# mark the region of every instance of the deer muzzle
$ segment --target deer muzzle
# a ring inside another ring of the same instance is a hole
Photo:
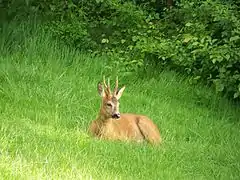
[[[118,112],[119,113],[114,113],[112,116],[113,119],[119,119],[120,117],[120,113]]]

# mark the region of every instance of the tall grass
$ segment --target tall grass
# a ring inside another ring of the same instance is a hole
[[[207,88],[201,85],[195,86],[189,85],[188,79],[170,72],[163,72],[156,75],[144,74],[141,78],[132,76],[125,79],[119,74],[121,84],[125,84],[127,88],[121,100],[120,112],[129,112],[145,114],[152,118],[159,127],[164,140],[163,144],[159,147],[153,147],[146,144],[138,145],[129,143],[101,141],[94,139],[87,134],[88,125],[97,115],[100,103],[96,88],[97,83],[103,74],[118,74],[117,70],[106,57],[93,57],[89,54],[85,54],[68,48],[60,46],[58,42],[52,40],[50,35],[36,26],[35,30],[30,29],[26,24],[18,25],[6,25],[1,31],[0,40],[0,99],[0,179],[137,179],[240,179],[240,147],[239,120],[240,114],[239,109],[226,100],[217,96]]]

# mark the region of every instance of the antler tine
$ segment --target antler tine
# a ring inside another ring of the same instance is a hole
[[[105,76],[103,76],[103,83],[105,88],[107,88],[106,81],[105,80]]]
[[[110,79],[108,77],[108,84],[107,89],[109,93],[110,94],[111,94],[110,83]]]
[[[114,93],[116,96],[118,89],[118,75],[116,78],[116,82],[115,86]]]
[[[108,86],[110,89],[110,79],[108,77]]]
[[[111,94],[110,85],[110,81],[108,77],[108,86],[106,83],[105,76],[103,76],[103,81],[105,92],[110,95]]]

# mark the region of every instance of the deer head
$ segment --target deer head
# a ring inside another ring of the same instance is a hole
[[[108,80],[108,84],[106,84],[105,79],[105,77],[103,77],[103,85],[100,81],[98,84],[98,90],[99,94],[102,98],[102,104],[101,111],[101,115],[105,117],[106,119],[111,118],[118,119],[120,118],[119,105],[119,99],[121,98],[122,94],[125,89],[125,86],[120,89],[118,89],[118,77],[116,78],[116,82],[113,94],[111,91],[109,77]]]

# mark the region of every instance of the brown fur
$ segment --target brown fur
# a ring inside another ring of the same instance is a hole
[[[130,114],[121,114],[120,118],[116,119],[111,117],[112,114],[118,112],[118,100],[116,101],[114,94],[113,96],[108,93],[103,91],[99,85],[99,92],[102,97],[102,103],[98,118],[96,120],[92,121],[89,130],[92,135],[99,138],[111,140],[128,140],[132,141],[141,142],[145,140],[153,144],[159,144],[162,140],[157,126],[147,117],[142,115]],[[106,105],[110,103],[113,103],[110,107]],[[119,99],[121,95],[120,93],[118,98]]]

